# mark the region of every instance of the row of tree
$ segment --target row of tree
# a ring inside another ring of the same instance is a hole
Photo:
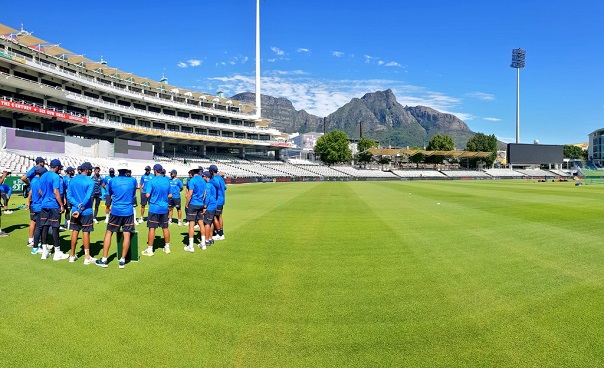
[[[349,145],[349,139],[344,131],[334,130],[322,136],[318,139],[314,149],[315,155],[324,163],[328,165],[339,163],[346,163],[352,161],[352,155]],[[476,167],[479,160],[483,161],[486,166],[490,167],[496,159],[497,147],[497,138],[493,135],[486,135],[479,133],[467,141],[466,150],[476,152],[491,152],[492,154],[485,159],[470,159],[469,163],[471,167]],[[433,151],[453,151],[455,147],[454,141],[451,136],[438,133],[430,139],[426,149]],[[363,137],[357,143],[358,153],[356,156],[356,162],[363,164],[370,163],[374,156],[367,150],[378,146],[378,143],[368,138]],[[433,155],[425,157],[420,152],[408,158],[411,162],[418,163],[424,162],[429,163],[441,163],[445,160],[446,156]],[[383,164],[388,162],[378,162]]]

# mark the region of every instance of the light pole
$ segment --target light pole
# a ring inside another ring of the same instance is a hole
[[[525,67],[526,50],[519,48],[517,49],[513,49],[512,54],[512,60],[511,67],[517,69],[517,90],[516,113],[516,142],[518,145],[520,139],[519,135],[520,123],[520,88],[520,69]]]

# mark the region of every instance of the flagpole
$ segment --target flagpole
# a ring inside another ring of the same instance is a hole
[[[256,69],[255,73],[256,79],[255,83],[256,85],[255,98],[256,96],[256,117],[259,118],[261,117],[261,102],[260,79],[260,0],[257,0],[256,13]]]

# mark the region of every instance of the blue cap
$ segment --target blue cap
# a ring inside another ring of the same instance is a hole
[[[159,172],[161,172],[163,169],[162,165],[158,164],[156,164],[153,166],[153,170]]]
[[[151,167],[149,166],[147,166],[143,169],[146,171],[150,171],[151,169]]]
[[[41,162],[44,162],[45,164],[45,159],[42,157],[38,157],[35,159],[35,163],[37,164]]]
[[[170,174],[177,174],[177,171],[174,169],[170,171]]]
[[[211,173],[208,171],[204,171],[202,174],[202,176],[210,178],[211,177]]]
[[[109,168],[109,173],[112,173],[113,172],[114,174],[115,170],[114,168]]]
[[[50,162],[50,166],[51,168],[54,167],[58,167],[62,168],[62,167],[61,163],[59,159],[54,159]]]
[[[47,169],[45,167],[41,166],[36,166],[34,170],[34,171],[36,175],[41,175],[47,172]]]
[[[80,167],[82,171],[87,170],[92,170],[93,168],[92,164],[89,162],[84,162]]]
[[[75,172],[75,169],[72,167],[70,166],[64,171],[69,172]]]
[[[210,165],[208,169],[209,169],[210,173],[211,172],[217,173],[218,171],[218,169],[216,165]]]

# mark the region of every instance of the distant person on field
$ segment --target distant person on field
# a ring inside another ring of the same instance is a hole
[[[93,174],[91,177],[94,182],[93,199],[93,221],[96,225],[98,222],[97,218],[99,207],[101,202],[102,192],[101,187],[103,179],[100,175],[100,167],[96,166],[93,170]]]
[[[101,184],[104,189],[107,190],[107,186],[110,182],[115,176],[115,169],[110,167],[109,171],[109,175],[108,175],[104,177]],[[106,193],[105,200],[106,214],[105,219],[105,223],[107,224],[109,220],[109,216],[111,207],[111,196],[107,194]]]
[[[118,169],[118,175],[107,185],[108,191],[108,195],[112,196],[112,204],[109,221],[104,239],[103,248],[103,257],[95,263],[102,268],[108,268],[108,263],[107,259],[113,233],[121,230],[123,233],[123,246],[119,261],[119,269],[125,268],[125,261],[130,245],[131,233],[135,232],[134,221],[133,202],[133,198],[136,194],[136,180],[126,175],[128,169]]]
[[[4,208],[4,214],[12,214],[12,211],[8,210],[8,206],[12,193],[12,187],[6,184],[1,184],[0,187],[0,198],[2,201],[2,205]]]
[[[0,177],[0,185],[3,185],[4,181],[8,175],[8,171],[7,170],[3,170],[2,174]],[[6,237],[10,235],[1,229],[1,218],[2,212],[1,207],[0,209],[0,237]],[[0,203],[0,207],[2,206],[2,203]]]
[[[139,185],[141,204],[140,216],[139,223],[143,223],[144,222],[144,218],[145,208],[147,204],[148,200],[146,196],[144,194],[144,188],[145,184],[152,180],[154,178],[154,174],[150,174],[151,168],[150,166],[146,166],[145,169],[145,173],[141,176],[140,180]]]
[[[182,226],[181,196],[181,193],[184,187],[182,182],[177,176],[177,171],[173,169],[170,173],[170,183],[169,206],[169,212],[168,217],[172,223],[173,208],[176,208],[177,212],[178,226]]]
[[[141,253],[146,256],[154,256],[153,248],[155,237],[155,228],[162,228],[165,244],[163,249],[166,254],[170,254],[170,233],[168,228],[169,224],[168,211],[169,213],[168,198],[170,191],[170,180],[163,175],[163,167],[159,164],[153,165],[154,179],[146,183],[144,189],[144,193],[148,200],[149,206],[149,210],[147,222],[148,232],[148,247]]]
[[[94,264],[97,259],[90,257],[90,234],[94,229],[92,205],[92,197],[94,189],[94,182],[91,177],[93,168],[91,162],[84,162],[81,166],[82,173],[77,175],[71,180],[67,196],[73,211],[70,221],[71,237],[71,249],[69,261],[71,264],[77,260],[76,251],[76,246],[80,231],[82,232],[82,241],[85,254],[84,265]]]

